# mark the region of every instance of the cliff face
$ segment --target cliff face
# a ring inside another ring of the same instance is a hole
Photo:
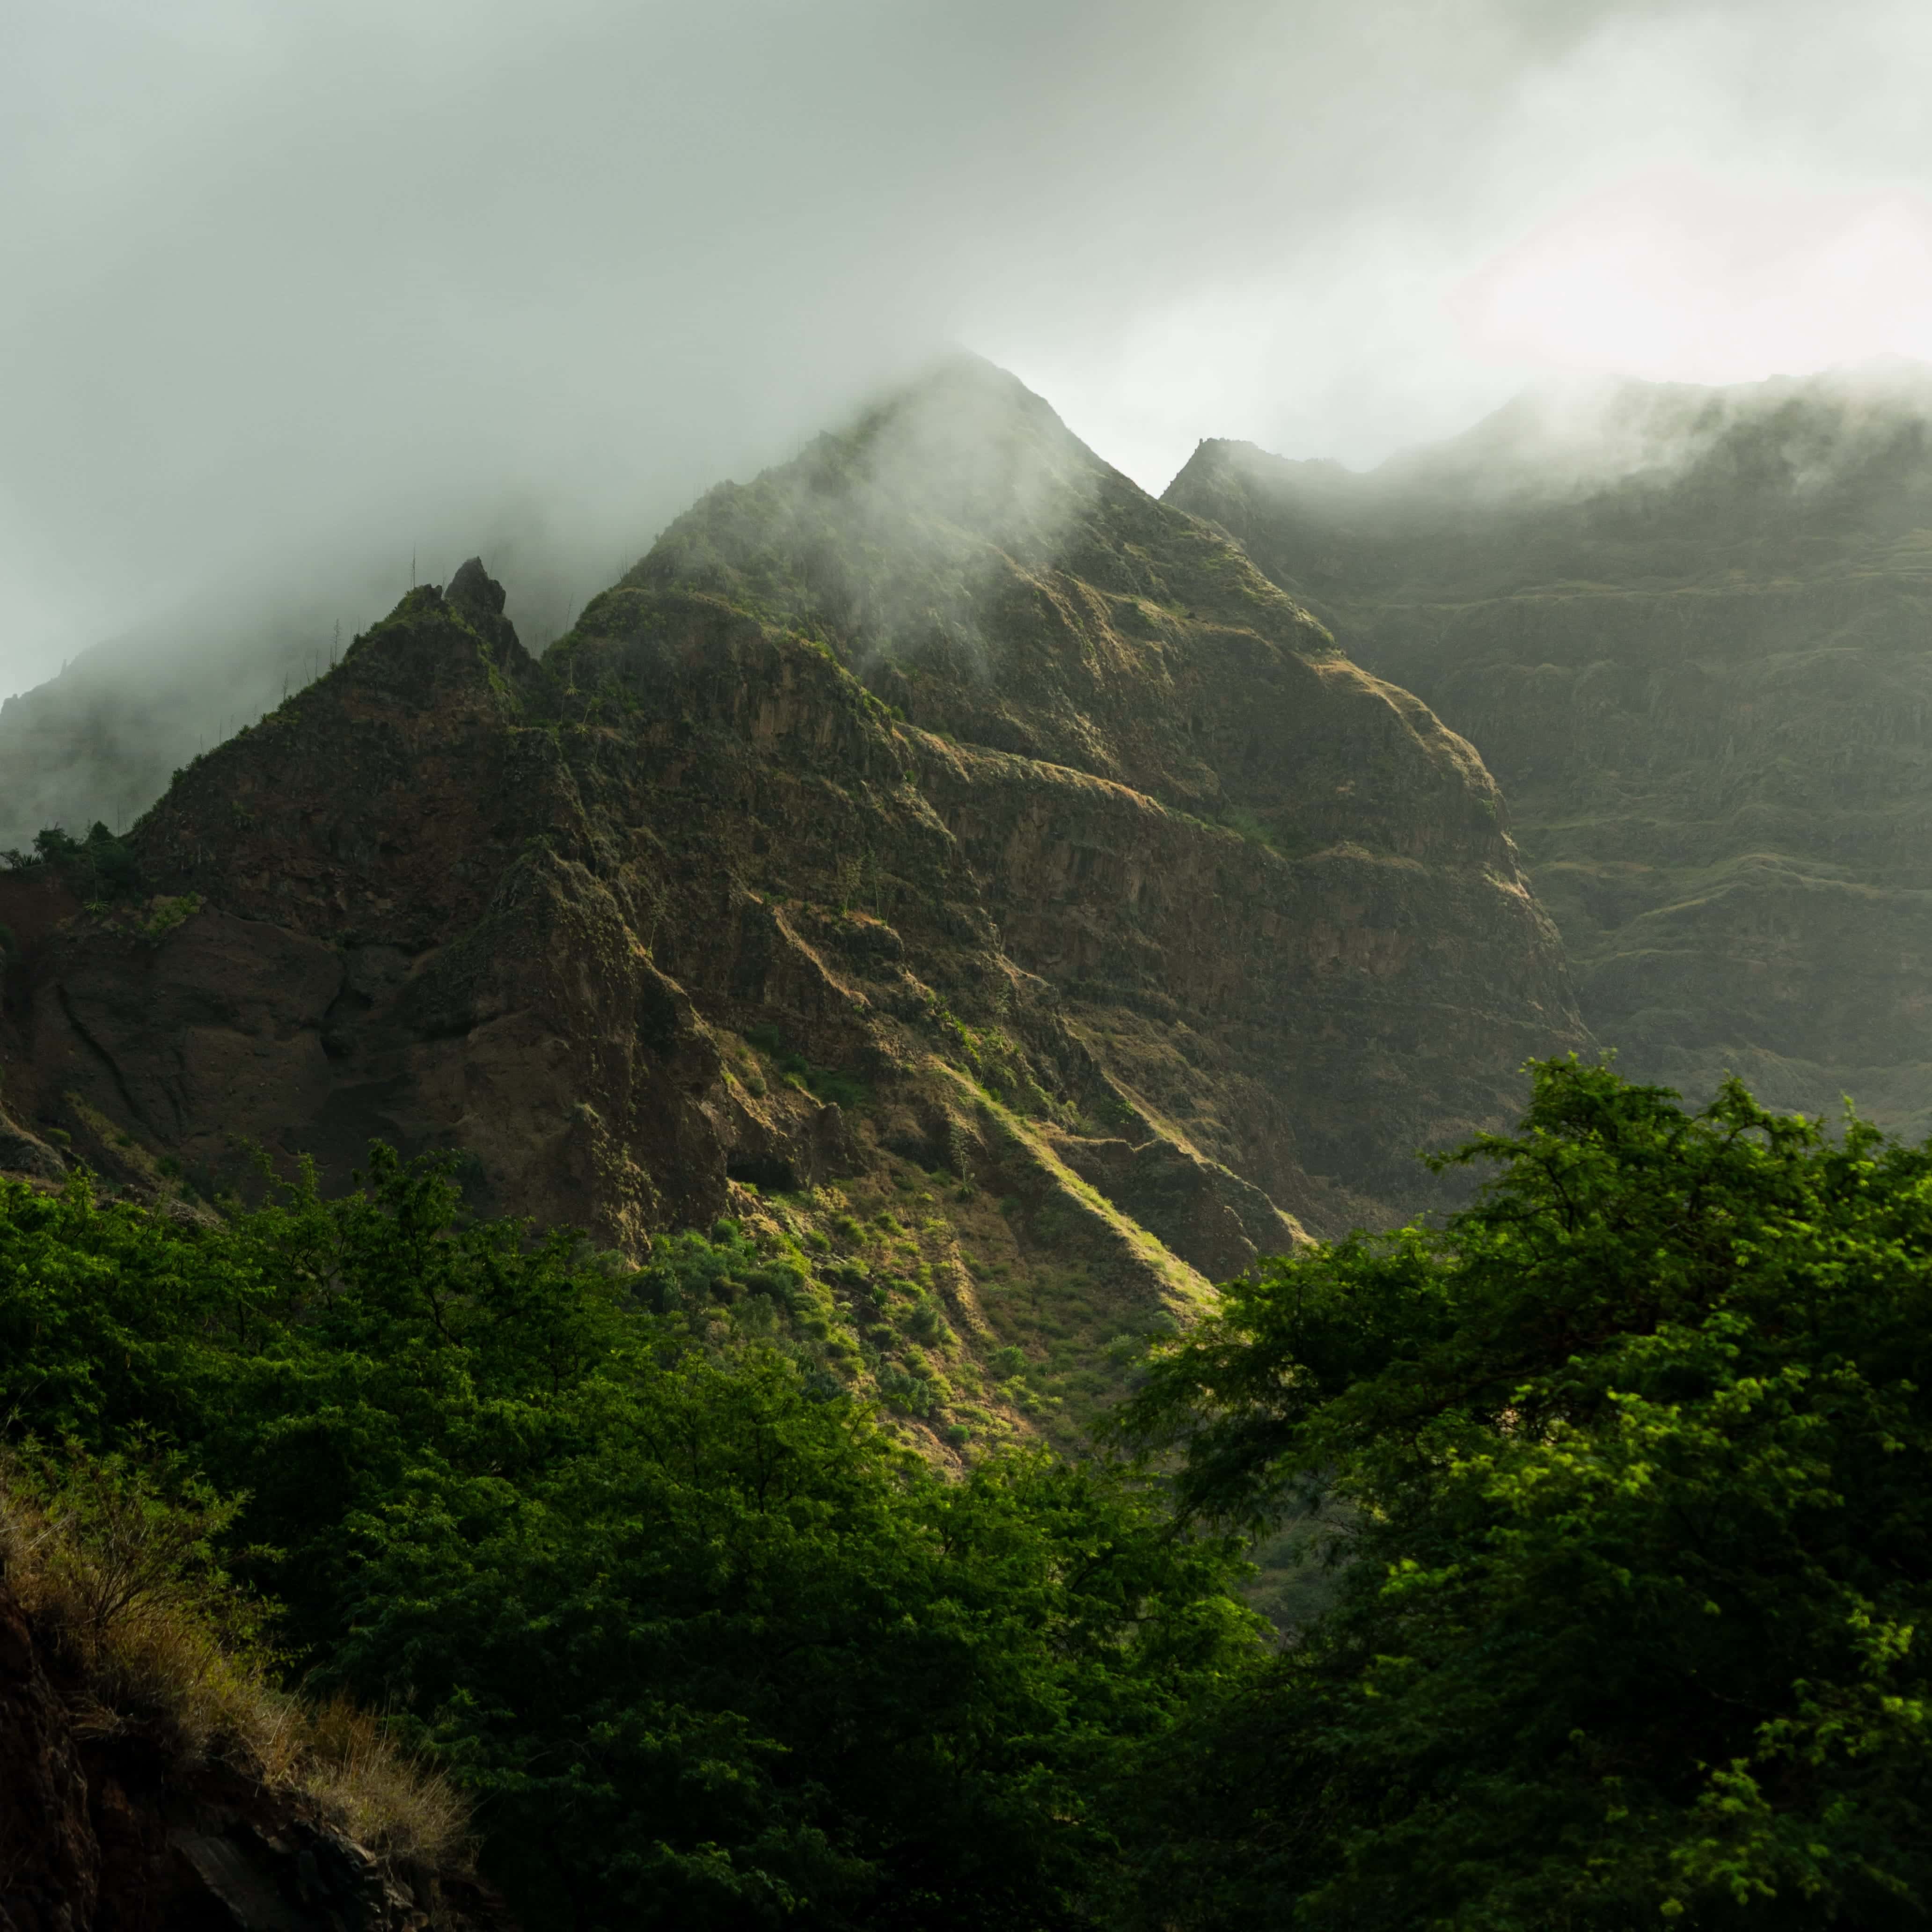
[[[248,1141],[344,1180],[370,1138],[462,1150],[478,1204],[582,1225],[619,1250],[729,1209],[840,1246],[840,1218],[897,1209],[891,1267],[932,1283],[960,1339],[928,1351],[935,1375],[1006,1347],[1075,1390],[1108,1338],[1182,1312],[1257,1252],[1424,1198],[1413,1150],[1514,1118],[1520,1061],[1581,1039],[1551,929],[1523,885],[1482,764],[1417,700],[1358,670],[1226,540],[1109,470],[1011,379],[963,364],[750,485],[713,491],[535,664],[479,567],[409,596],[324,679],[184,772],[134,834],[142,895],[46,926],[10,974],[9,1106],[105,1166],[162,1190],[240,1172]],[[826,1337],[827,1366],[848,1377],[887,1366],[858,1330]]]
[[[1741,392],[1631,392],[1611,418],[1628,473],[1592,475],[1520,410],[1466,440],[1362,478],[1225,442],[1203,444],[1166,497],[1232,532],[1274,580],[1312,600],[1361,661],[1418,692],[1474,742],[1502,784],[1526,866],[1574,962],[1583,1016],[1627,1072],[1703,1094],[1726,1070],[1745,1076],[1768,1103],[1834,1113],[1847,1090],[1875,1118],[1918,1135],[1932,1129],[1932,454],[1925,397],[1914,388],[1863,394],[1824,381]]]
[[[731,598],[812,639],[892,710],[915,782],[959,850],[1012,964],[1049,988],[1065,1025],[1144,1123],[1251,1178],[1292,1212],[1329,1225],[1332,1187],[1406,1204],[1423,1180],[1412,1150],[1511,1112],[1520,1058],[1578,1033],[1547,926],[1522,887],[1492,782],[1471,751],[1408,694],[1364,674],[1222,537],[1157,504],[1073,439],[1042,402],[997,373],[969,363],[748,489],[718,490],[672,527],[608,603],[586,614],[588,633],[676,590]]]

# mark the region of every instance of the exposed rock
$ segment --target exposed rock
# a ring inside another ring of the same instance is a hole
[[[1932,1130],[1932,653],[1928,653],[1924,532],[1932,519],[1932,388],[1906,374],[1888,390],[1821,379],[1732,391],[1628,388],[1603,425],[1603,468],[1583,466],[1591,446],[1518,405],[1461,440],[1362,476],[1222,442],[1202,445],[1167,498],[1229,530],[1277,583],[1316,602],[1352,656],[1420,693],[1477,746],[1502,782],[1530,874],[1575,960],[1583,1016],[1626,1072],[1704,1095],[1726,1070],[1745,1076],[1768,1103],[1834,1115],[1846,1091],[1872,1116],[1916,1136]]]
[[[1213,1280],[1225,1280],[1243,1272],[1258,1257],[1287,1252],[1295,1245],[1298,1229],[1264,1192],[1226,1168],[1169,1141],[1156,1138],[1136,1144],[1120,1138],[1082,1139],[1067,1136],[1055,1139],[1056,1150],[1069,1166],[1160,1238],[1172,1251]]]
[[[749,486],[712,491],[536,667],[461,572],[448,593],[415,590],[322,681],[186,772],[134,833],[148,910],[78,914],[38,944],[8,1088],[46,1120],[95,1120],[89,1158],[169,1157],[206,1185],[244,1174],[249,1142],[344,1182],[370,1140],[461,1150],[478,1204],[577,1225],[634,1255],[656,1231],[745,1209],[745,1189],[908,1187],[907,1162],[964,1182],[956,1200],[927,1186],[928,1227],[1012,1206],[972,1241],[1009,1243],[1026,1278],[1084,1296],[1096,1338],[1202,1305],[1208,1280],[1316,1228],[1399,1214],[1431,1198],[1414,1150],[1514,1119],[1522,1059],[1581,1041],[1553,934],[1522,883],[1481,761],[1412,697],[1362,672],[1226,540],[1111,471],[1010,377],[964,364]],[[961,1314],[997,1340],[1003,1316]]]
[[[473,556],[461,565],[446,586],[445,595],[451,603],[478,610],[491,616],[501,616],[506,606],[506,594],[502,586],[489,576],[479,556]]]
[[[31,1628],[11,1591],[0,1580],[0,1924],[11,1932],[80,1932],[95,1924],[100,1888],[99,1844],[89,1810],[88,1780],[64,1710],[55,1696],[36,1653]]]
[[[0,1172],[22,1174],[40,1180],[57,1180],[64,1176],[67,1165],[46,1142],[23,1129],[0,1112]]]

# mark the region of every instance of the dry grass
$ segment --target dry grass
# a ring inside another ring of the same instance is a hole
[[[464,1801],[450,1782],[400,1750],[377,1717],[342,1696],[302,1708],[302,1761],[304,1786],[359,1842],[444,1863],[464,1856],[470,1846],[470,1815]]]
[[[380,1718],[341,1697],[315,1704],[281,1690],[254,1608],[212,1565],[207,1540],[232,1516],[232,1508],[206,1498],[166,1501],[138,1463],[70,1457],[28,1462],[0,1456],[0,1561],[7,1581],[80,1688],[76,1726],[97,1735],[140,1727],[159,1739],[184,1768],[220,1757],[273,1786],[307,1795],[338,1828],[375,1852],[441,1864],[463,1862],[470,1848],[468,1809],[448,1780],[398,1747]]]

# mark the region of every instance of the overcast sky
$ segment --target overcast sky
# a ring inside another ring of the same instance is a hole
[[[210,591],[358,568],[440,576],[493,532],[545,527],[588,592],[701,487],[781,457],[861,392],[957,343],[1012,367],[1104,454],[1156,490],[1204,434],[1360,463],[1462,426],[1531,380],[1576,369],[1727,382],[1896,353],[1932,356],[1932,10],[1919,6],[1388,0],[0,0],[0,693],[38,682],[87,643]]]

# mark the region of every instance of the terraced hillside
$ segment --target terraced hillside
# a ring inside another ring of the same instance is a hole
[[[1233,533],[1264,571],[1323,615],[1357,660],[1416,691],[1477,746],[1500,782],[1535,891],[1562,928],[1586,1021],[1630,1072],[1702,1094],[1727,1069],[1744,1074],[1769,1103],[1834,1113],[1847,1090],[1874,1116],[1918,1135],[1932,1127],[1932,392],[1909,370],[1867,382],[1823,379],[1726,391],[1628,389],[1579,437],[1549,414],[1519,404],[1460,440],[1362,476],[1222,442],[1202,444],[1166,497]]]

